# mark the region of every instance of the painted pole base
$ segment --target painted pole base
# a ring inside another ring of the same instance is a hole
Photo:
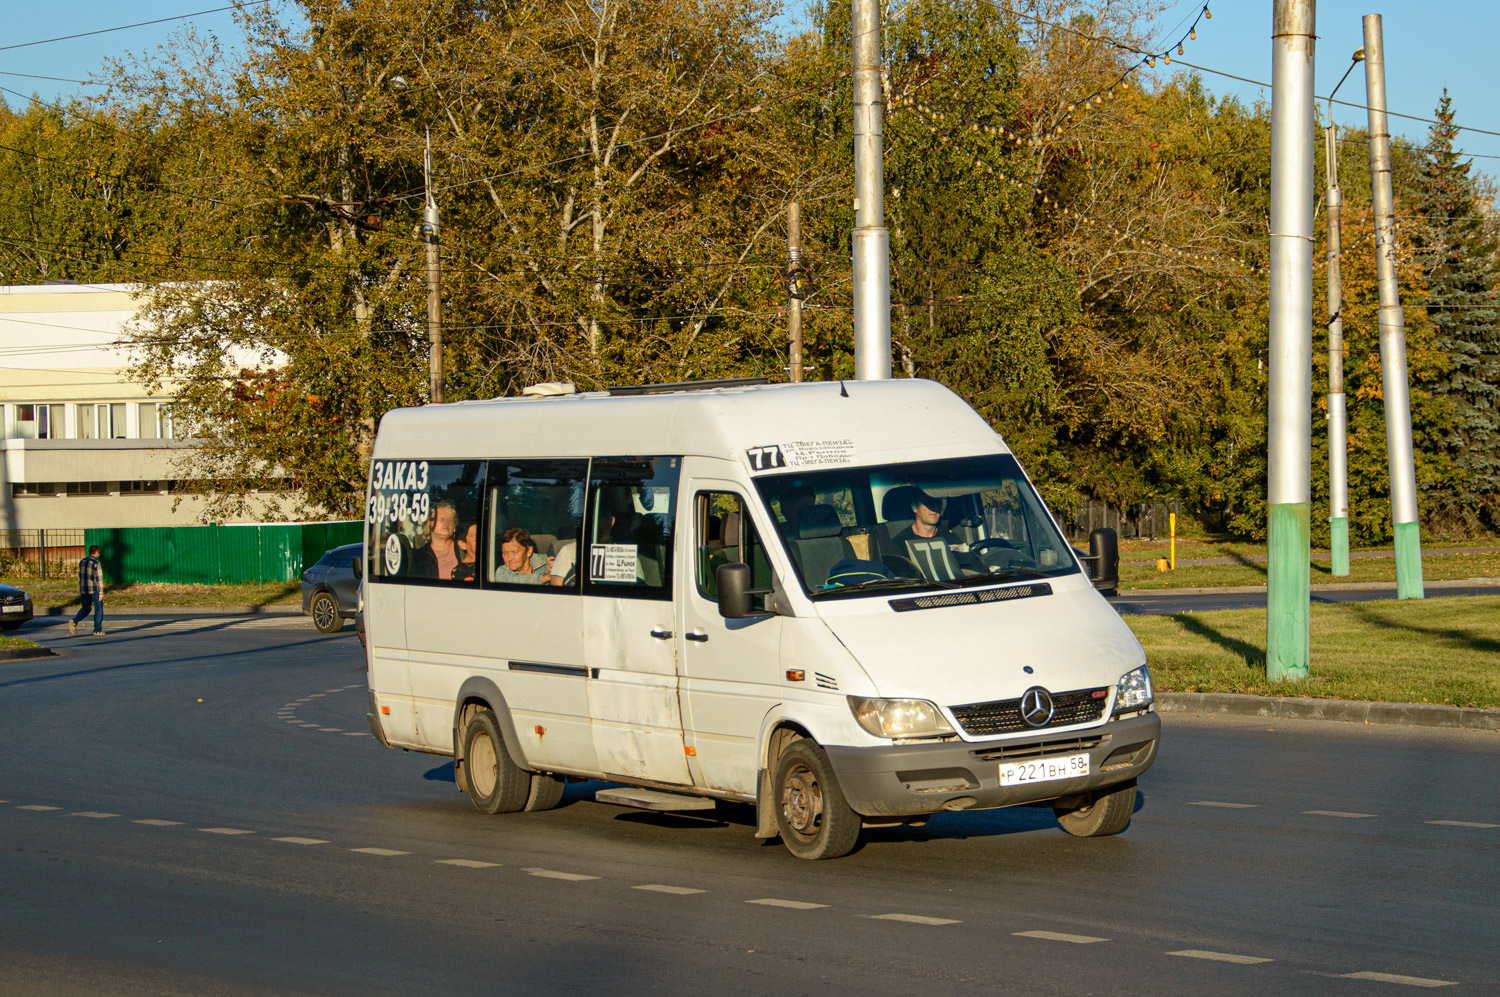
[[[1349,523],[1347,517],[1335,517],[1329,519],[1331,532],[1330,545],[1332,575],[1338,577],[1347,577],[1350,573],[1349,548]]]
[[[1267,679],[1272,682],[1305,680],[1309,673],[1310,617],[1310,502],[1271,504],[1269,522],[1267,612]]]
[[[1397,599],[1424,599],[1424,587],[1422,573],[1419,523],[1415,522],[1394,524],[1395,540],[1394,544],[1397,579]]]

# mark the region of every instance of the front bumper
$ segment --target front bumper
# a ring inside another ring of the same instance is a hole
[[[997,808],[1069,797],[1135,779],[1150,767],[1157,753],[1160,735],[1160,717],[1152,711],[1105,723],[1101,726],[1031,739],[978,742],[952,741],[872,747],[826,746],[826,750],[847,802],[859,814],[872,817],[917,815],[949,810]],[[1000,763],[1081,753],[1090,755],[1089,776],[1006,787],[999,786]]]

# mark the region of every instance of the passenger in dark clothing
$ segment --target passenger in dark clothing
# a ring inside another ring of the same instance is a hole
[[[471,522],[462,527],[457,535],[457,540],[459,555],[458,561],[452,570],[451,577],[453,581],[472,584],[475,580],[477,568],[477,523]]]

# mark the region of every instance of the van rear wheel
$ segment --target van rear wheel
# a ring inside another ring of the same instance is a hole
[[[565,779],[541,773],[533,773],[530,778],[530,791],[523,810],[530,812],[548,810],[556,807],[561,801],[565,787]]]
[[[773,798],[778,829],[783,842],[791,853],[800,858],[815,860],[840,857],[852,851],[857,844],[861,828],[861,819],[849,806],[838,784],[826,752],[813,740],[801,738],[787,745],[777,762]]]
[[[464,762],[469,795],[476,809],[487,814],[516,812],[525,808],[531,788],[531,775],[516,765],[506,748],[494,712],[482,709],[470,719],[464,734]]]
[[[1054,807],[1054,812],[1062,828],[1070,834],[1083,837],[1112,835],[1123,831],[1130,821],[1136,800],[1136,781],[1132,781],[1098,791],[1085,805],[1074,808]]]

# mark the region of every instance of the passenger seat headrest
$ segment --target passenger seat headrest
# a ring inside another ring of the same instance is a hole
[[[836,536],[842,531],[842,525],[835,508],[826,504],[817,504],[804,509],[797,525],[797,539],[806,539]]]
[[[890,489],[882,498],[881,507],[882,518],[886,521],[909,520],[913,519],[913,501],[915,493],[914,486],[905,485]]]

